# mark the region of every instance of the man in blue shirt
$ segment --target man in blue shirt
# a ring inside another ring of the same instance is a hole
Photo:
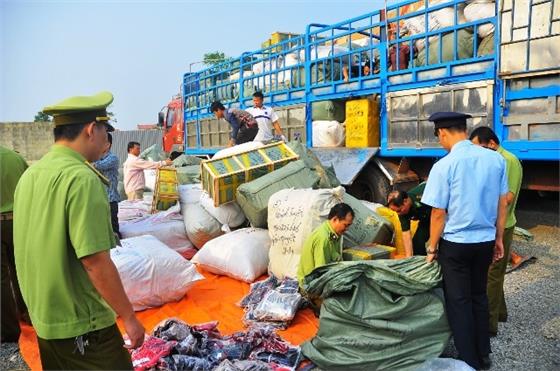
[[[230,108],[226,109],[224,105],[218,101],[214,101],[210,108],[218,119],[223,118],[229,123],[232,128],[228,145],[229,147],[247,142],[253,141],[259,130],[257,121],[250,112],[235,108]]]
[[[110,182],[109,186],[106,187],[110,206],[111,216],[111,222],[113,231],[119,238],[122,238],[119,230],[118,215],[118,202],[121,200],[118,192],[118,173],[119,161],[117,156],[110,151],[112,144],[112,135],[108,132],[108,144],[105,153],[101,159],[93,163],[94,167],[102,173]]]
[[[427,249],[427,261],[432,262],[436,257],[441,265],[443,276],[447,315],[460,358],[475,369],[488,369],[491,365],[489,355],[490,351],[488,301],[486,289],[489,265],[503,257],[503,235],[507,212],[507,200],[508,186],[505,161],[499,154],[475,145],[469,141],[466,129],[466,120],[470,115],[451,112],[439,112],[430,116],[429,120],[434,122],[435,133],[440,143],[449,153],[435,164],[431,170],[421,202],[432,207],[430,234]]]

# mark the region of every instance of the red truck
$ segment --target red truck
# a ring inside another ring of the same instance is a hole
[[[158,124],[162,129],[163,135],[163,150],[168,153],[175,152],[184,153],[184,140],[183,101],[180,94],[173,97],[171,101],[159,112],[158,119]]]

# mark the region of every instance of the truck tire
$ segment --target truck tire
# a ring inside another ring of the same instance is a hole
[[[347,190],[349,194],[359,199],[379,203],[385,205],[387,201],[388,194],[391,190],[391,186],[389,180],[373,162],[364,168],[359,176]]]

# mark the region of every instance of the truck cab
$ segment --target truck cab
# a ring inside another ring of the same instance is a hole
[[[165,152],[184,152],[184,140],[183,101],[181,96],[176,96],[158,113],[158,126],[162,128],[163,148]]]

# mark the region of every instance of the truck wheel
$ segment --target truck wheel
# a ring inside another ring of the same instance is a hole
[[[375,164],[370,164],[364,168],[358,177],[348,189],[348,193],[359,199],[379,203],[385,205],[387,201],[387,195],[392,190],[388,179]]]

